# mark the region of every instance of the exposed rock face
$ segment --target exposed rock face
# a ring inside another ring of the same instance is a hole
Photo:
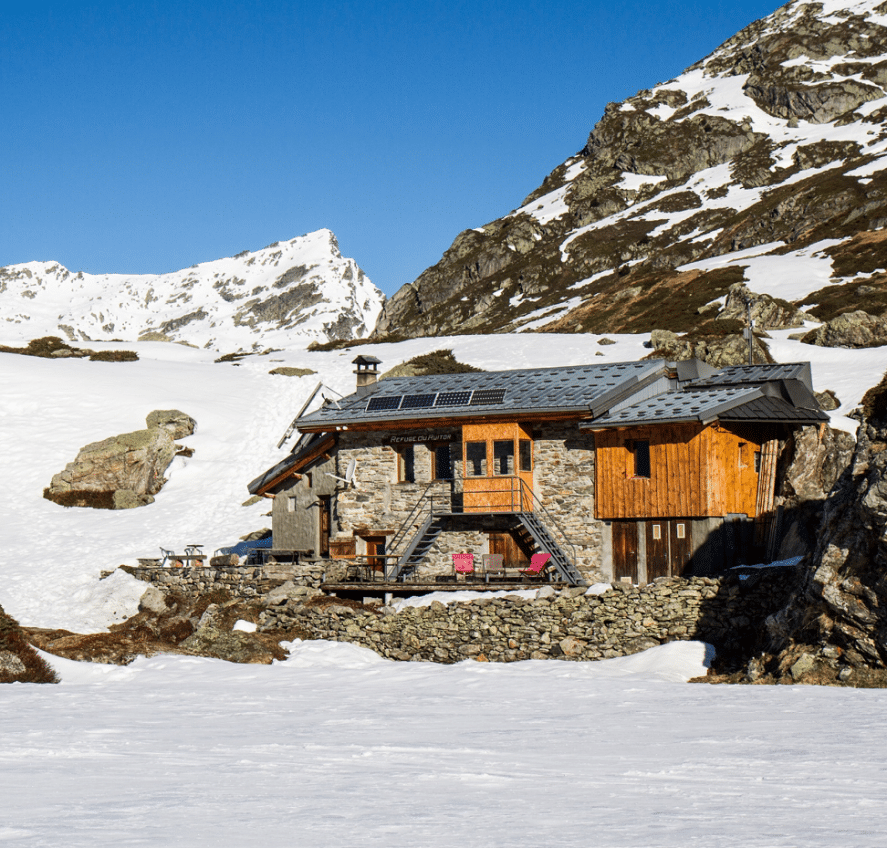
[[[783,611],[768,620],[768,628],[781,655],[775,659],[783,667],[796,660],[800,651],[811,654],[817,666],[830,666],[846,677],[861,668],[884,669],[887,665],[887,496],[887,387],[883,382],[877,391],[867,396],[868,416],[860,425],[852,460],[826,502],[818,534],[819,540],[806,572],[802,587]]]
[[[768,295],[751,292],[745,284],[737,283],[730,287],[723,309],[718,314],[718,320],[735,320],[746,323],[748,310],[747,303],[750,303],[752,320],[758,329],[780,329],[803,326],[806,316],[792,304],[775,299]]]
[[[528,329],[555,332],[737,332],[735,297],[721,315],[703,308],[728,294],[732,285],[750,280],[758,291],[754,308],[759,326],[798,326],[797,308],[807,303],[812,316],[822,321],[861,307],[856,274],[864,272],[880,303],[887,305],[887,247],[882,233],[887,221],[887,171],[878,168],[887,104],[887,14],[877,0],[848,1],[845,9],[824,11],[821,3],[793,0],[768,17],[749,26],[680,76],[607,108],[580,151],[560,165],[512,212],[488,224],[459,233],[440,261],[387,301],[375,332],[377,338]],[[804,297],[791,304],[777,300],[782,283],[749,270],[754,249],[777,258],[787,278],[808,279],[811,255],[831,267],[831,286],[812,281]]]
[[[199,621],[194,633],[181,643],[182,649],[205,656],[210,656],[236,663],[257,663],[270,664],[274,658],[274,653],[259,639],[251,633],[231,630],[226,624],[218,606],[213,604],[208,607]]]
[[[161,428],[167,430],[175,441],[193,434],[196,426],[196,421],[192,418],[179,410],[157,410],[150,412],[146,419],[148,429]]]
[[[175,439],[194,432],[195,421],[178,410],[153,411],[147,418],[148,429],[127,433],[87,445],[80,450],[76,459],[53,477],[50,485],[44,492],[44,497],[62,505],[111,509],[128,509],[152,503],[165,481],[164,475],[175,454]]]
[[[664,358],[676,361],[688,360],[695,357],[715,367],[724,367],[729,365],[748,364],[748,342],[742,335],[734,334],[720,336],[691,334],[683,337],[667,331],[654,330],[651,336],[651,345],[655,351],[647,358]],[[765,363],[773,361],[763,342],[755,335],[753,343],[753,359],[755,363]]]
[[[778,481],[777,504],[784,507],[783,539],[778,555],[780,559],[804,554],[814,549],[826,499],[850,462],[855,445],[853,437],[848,433],[828,427],[808,426],[802,428],[790,437],[782,454],[777,476]]]
[[[853,348],[864,348],[880,346],[887,344],[887,319],[871,315],[861,310],[842,314],[805,335],[801,340],[805,343],[826,347]]]

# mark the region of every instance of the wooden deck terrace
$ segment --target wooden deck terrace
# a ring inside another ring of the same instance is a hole
[[[364,597],[389,595],[403,597],[428,594],[436,592],[456,592],[467,591],[479,593],[499,592],[503,591],[510,592],[529,589],[537,589],[544,585],[557,589],[569,588],[570,584],[563,581],[552,582],[535,580],[517,581],[502,581],[488,582],[477,580],[433,582],[424,581],[418,582],[387,581],[323,582],[319,588],[327,594],[343,597]]]

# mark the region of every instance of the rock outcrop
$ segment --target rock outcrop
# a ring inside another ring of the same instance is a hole
[[[718,314],[718,320],[733,320],[746,323],[749,304],[752,318],[757,329],[782,329],[801,326],[809,318],[792,304],[772,297],[766,294],[753,293],[745,284],[737,283],[730,287],[723,309]]]
[[[0,683],[24,682],[41,683],[57,683],[58,679],[55,673],[37,653],[29,643],[28,637],[16,621],[0,607]]]
[[[157,410],[147,416],[147,429],[126,433],[87,445],[80,449],[76,459],[53,477],[50,486],[44,490],[44,498],[64,506],[88,507],[108,509],[128,509],[152,503],[155,495],[165,483],[164,475],[176,452],[175,440],[193,433],[196,421],[178,410]]]
[[[653,352],[646,358],[664,358],[675,361],[697,358],[717,368],[733,365],[748,364],[748,342],[741,334],[714,335],[698,334],[694,333],[681,336],[668,331],[654,330],[650,342]],[[772,362],[768,349],[756,334],[753,341],[753,359],[756,364]]]
[[[861,310],[842,314],[804,335],[801,340],[805,343],[825,347],[852,348],[866,348],[887,345],[887,319],[869,314]]]
[[[801,305],[822,322],[860,307],[860,277],[886,302],[887,161],[880,147],[887,108],[887,17],[879,0],[862,0],[826,10],[821,3],[793,0],[763,20],[755,22],[678,77],[620,102],[609,104],[580,151],[559,165],[514,210],[491,222],[459,233],[439,261],[387,301],[375,331],[375,338],[521,330],[547,332],[634,333],[667,330],[677,333],[735,333],[739,309],[729,294],[733,284],[772,285],[769,296],[757,295],[754,310],[758,326],[798,326]],[[781,289],[798,295],[797,281],[809,280],[809,289],[794,304],[778,300]],[[810,272],[812,257],[831,269],[830,281]],[[726,296],[731,302],[720,316],[705,307]],[[758,254],[770,257],[775,274],[761,274]]]
[[[784,445],[777,473],[778,486],[775,503],[783,508],[782,542],[777,558],[784,559],[808,553],[815,548],[826,499],[851,460],[855,443],[851,434],[826,426],[807,426],[792,434]]]
[[[767,622],[775,653],[749,668],[749,675],[759,678],[768,674],[777,679],[824,681],[869,680],[872,669],[880,673],[887,669],[887,379],[867,394],[864,400],[864,418],[860,425],[852,458],[825,502],[816,548],[808,563],[801,586],[787,606]],[[882,675],[880,686],[887,682],[887,675]]]
[[[151,656],[162,653],[210,656],[232,662],[269,664],[275,659],[284,659],[285,653],[277,641],[287,638],[301,638],[305,633],[299,629],[273,636],[233,629],[238,620],[255,621],[267,604],[260,599],[232,599],[223,592],[214,592],[215,604],[208,595],[164,591],[149,585],[141,600],[139,612],[124,622],[111,626],[107,633],[79,634],[64,630],[25,628],[24,633],[29,641],[46,652],[72,660],[122,665],[130,663],[138,656]]]

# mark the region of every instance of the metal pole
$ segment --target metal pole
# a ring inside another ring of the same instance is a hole
[[[747,309],[747,329],[746,329],[748,341],[748,363],[750,366],[754,364],[753,349],[753,322],[751,312],[751,299],[747,298],[745,302]]]

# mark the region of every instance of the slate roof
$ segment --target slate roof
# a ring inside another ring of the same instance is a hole
[[[791,424],[813,424],[829,421],[829,416],[821,410],[794,406],[779,397],[763,396],[732,409],[722,414],[719,420],[736,422],[745,421],[753,421],[758,423],[783,422]]]
[[[709,386],[719,386],[743,384],[756,384],[778,380],[798,380],[802,382],[812,391],[811,371],[809,362],[800,363],[744,365],[727,366],[704,378],[694,380],[685,384],[689,388],[699,388]]]
[[[698,421],[703,422],[716,419],[723,413],[746,402],[762,397],[761,391],[754,387],[727,387],[714,389],[666,393],[607,413],[598,418],[580,425],[584,429]]]
[[[469,418],[496,413],[521,414],[569,412],[590,413],[593,406],[607,408],[663,375],[668,363],[662,360],[643,361],[548,368],[388,378],[370,386],[368,392],[356,393],[300,418],[297,425],[300,430],[325,429],[357,423],[391,422],[443,418]]]
[[[829,416],[815,406],[816,402],[809,392],[803,391],[802,403],[792,404],[792,392],[781,392],[785,385],[799,385],[799,380],[792,378],[784,382],[778,379],[755,385],[726,385],[709,387],[709,381],[698,381],[692,385],[702,384],[701,388],[686,388],[682,391],[666,393],[623,407],[618,407],[591,421],[582,423],[581,428],[588,429],[688,422],[708,423],[717,419],[723,421],[783,422],[797,424],[814,424],[829,420]]]

